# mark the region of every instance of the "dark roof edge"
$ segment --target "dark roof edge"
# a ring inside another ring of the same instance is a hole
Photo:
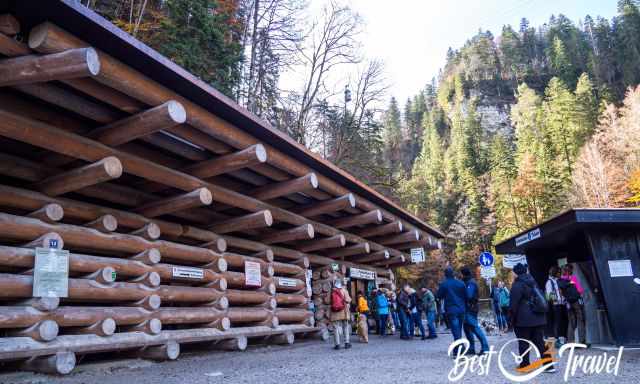
[[[17,7],[27,7],[31,10],[38,8],[37,12],[42,20],[50,19],[63,28],[81,36],[94,46],[177,92],[186,98],[199,105],[270,145],[278,149],[341,185],[393,214],[438,238],[444,238],[444,234],[439,230],[427,224],[381,194],[358,180],[348,173],[326,160],[321,158],[283,133],[237,104],[232,100],[143,43],[118,28],[106,19],[82,5],[76,0],[42,1],[19,1]],[[67,8],[54,10],[55,7]],[[97,34],[100,29],[103,33]],[[48,12],[54,17],[49,17]]]

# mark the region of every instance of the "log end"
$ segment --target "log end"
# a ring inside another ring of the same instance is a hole
[[[248,345],[248,338],[245,336],[240,336],[236,338],[237,345],[237,349],[240,351],[245,351]]]
[[[224,278],[220,278],[220,279],[218,282],[218,289],[223,292],[227,290],[228,286],[228,283],[226,279]]]
[[[381,223],[383,219],[383,216],[381,211],[380,210],[376,210],[376,221],[377,223]]]
[[[227,249],[227,243],[225,239],[224,238],[220,238],[216,240],[216,245],[218,252],[225,252]]]
[[[186,120],[186,110],[182,104],[174,100],[171,100],[166,103],[167,111],[171,119],[177,124],[183,124]]]
[[[310,175],[310,179],[309,179],[312,189],[317,189],[319,185],[318,178],[316,174],[315,173],[311,173]]]
[[[346,244],[346,237],[340,233],[339,238],[340,247],[344,247]]]
[[[308,239],[313,239],[315,235],[315,233],[313,225],[309,224],[305,224],[305,229]]]
[[[99,272],[98,270],[99,274],[96,279],[96,280],[102,283],[108,284],[112,283],[116,281],[116,272],[114,268],[109,266],[102,268]]]
[[[53,340],[58,336],[59,330],[58,324],[52,320],[44,320],[38,325],[37,332],[37,338],[41,341],[49,341]]]
[[[348,196],[349,204],[351,208],[355,208],[356,204],[355,196],[351,193],[349,193]]]
[[[265,273],[267,276],[268,277],[273,277],[275,273],[273,265],[268,265],[266,268]]]
[[[147,260],[151,266],[158,263],[161,261],[161,255],[159,250],[155,248],[152,248],[148,250],[147,255]]]
[[[265,147],[261,144],[256,144],[255,148],[255,152],[256,158],[258,162],[262,163],[266,162],[267,158],[267,152]]]
[[[101,322],[100,327],[100,335],[103,336],[110,336],[114,334],[116,329],[116,323],[114,319],[112,318],[106,318]]]
[[[227,310],[229,307],[229,301],[227,297],[221,297],[218,301],[215,306],[219,309],[222,310]]]
[[[275,295],[276,293],[276,287],[274,283],[269,283],[266,287],[266,293],[268,293],[270,295]]]
[[[310,265],[309,257],[305,256],[300,259],[300,266],[306,269],[308,269]]]
[[[279,320],[277,316],[272,316],[270,320],[268,322],[268,326],[272,328],[277,328],[279,325]]]
[[[209,205],[213,202],[213,198],[212,193],[208,188],[200,188],[198,191],[199,198],[201,205]]]
[[[270,227],[273,223],[273,217],[270,211],[271,210],[265,210],[264,212],[263,210],[264,219],[263,219],[266,226]]]
[[[403,230],[404,225],[403,224],[401,221],[396,222],[398,223],[398,232],[402,232]]]
[[[108,214],[103,216],[100,219],[102,223],[103,228],[107,231],[110,232],[115,232],[118,227],[118,222],[116,218],[112,215]]]
[[[45,22],[31,29],[29,34],[28,43],[29,48],[41,52],[43,47],[45,46],[49,37],[49,33],[52,26],[51,22]]]
[[[270,298],[267,302],[267,308],[271,310],[275,310],[277,306],[277,300],[274,298]]]
[[[229,318],[227,317],[223,317],[220,321],[219,326],[219,330],[224,331],[231,329],[231,323]]]
[[[20,31],[20,24],[18,20],[14,16],[10,14],[2,14],[0,17],[0,32],[7,35],[12,36],[18,34]]]
[[[154,271],[150,271],[146,279],[146,282],[149,287],[157,287],[161,284],[161,280],[160,275],[156,272]]]
[[[86,48],[85,52],[86,58],[87,68],[91,76],[96,76],[99,74],[101,65],[100,64],[100,60],[98,54],[96,50],[92,48]]]
[[[55,222],[61,221],[64,215],[64,210],[61,205],[54,203],[50,203],[52,204],[47,204],[45,207],[45,213],[49,220]]]
[[[220,257],[217,261],[217,267],[219,272],[226,272],[228,269],[228,263],[225,259],[221,258]]]
[[[150,319],[148,324],[148,328],[147,328],[149,333],[155,335],[159,334],[162,330],[162,324],[160,320],[156,318],[151,318],[153,319]]]
[[[118,178],[122,175],[123,169],[122,164],[118,158],[113,156],[110,156],[103,159],[102,161],[105,173],[111,178],[114,179]]]
[[[161,303],[161,299],[159,295],[153,294],[151,295],[142,301],[144,301],[144,307],[149,310],[156,310],[160,307]]]

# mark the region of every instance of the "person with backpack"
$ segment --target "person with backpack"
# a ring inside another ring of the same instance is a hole
[[[583,299],[581,294],[579,293],[578,288],[574,283],[567,279],[562,278],[558,280],[558,285],[562,295],[564,296],[566,303],[568,321],[567,334],[567,342],[571,343],[575,342],[575,333],[577,327],[578,333],[579,343],[586,344],[586,326],[585,321]]]
[[[437,338],[436,328],[435,324],[436,316],[436,311],[437,305],[435,297],[430,289],[424,287],[421,289],[422,293],[422,300],[425,314],[429,331],[429,336],[428,334],[427,339],[432,339]]]
[[[549,271],[549,276],[545,286],[545,293],[550,306],[549,316],[550,314],[551,332],[556,341],[555,347],[559,348],[562,343],[562,339],[566,338],[567,328],[567,303],[565,298],[561,291],[559,282],[560,278],[560,269],[556,266],[552,266]]]
[[[358,319],[358,333],[361,342],[368,343],[368,328],[367,317],[369,313],[369,308],[368,303],[363,292],[359,292],[358,295],[357,305]]]
[[[378,313],[377,314],[379,334],[383,337],[386,336],[387,323],[389,314],[389,303],[384,293],[380,290],[378,290],[376,298],[376,305]]]
[[[440,285],[436,296],[443,301],[444,312],[450,328],[454,341],[458,340],[462,338],[462,329],[464,321],[465,313],[466,288],[463,282],[455,278],[453,268],[447,267],[444,272],[445,276],[445,280]],[[451,357],[456,357],[459,351],[456,351]]]
[[[410,300],[410,306],[412,325],[409,331],[410,337],[414,336],[416,326],[420,331],[420,336],[422,340],[426,340],[426,335],[424,327],[422,320],[422,313],[424,310],[422,299],[417,293],[415,289],[410,288],[410,292],[409,296]]]
[[[516,337],[521,340],[519,343],[519,352],[521,360],[519,368],[524,368],[530,364],[530,345],[522,340],[528,340],[536,346],[541,356],[545,353],[544,332],[546,324],[546,314],[548,307],[546,299],[534,279],[528,272],[525,264],[519,263],[514,266],[513,271],[517,276],[512,285],[510,301],[510,314]]]
[[[480,356],[488,352],[489,352],[489,345],[485,334],[478,322],[479,302],[479,291],[477,283],[475,281],[469,268],[465,267],[461,269],[461,272],[466,290],[466,310],[463,329],[466,337],[468,340],[470,345],[468,351],[471,355],[475,354],[475,343],[474,336],[477,337],[481,344],[481,349]]]
[[[401,328],[401,334],[400,338],[404,340],[410,340],[410,327],[412,327],[411,312],[411,305],[409,295],[409,285],[405,285],[400,291],[397,297],[398,311],[400,320]]]
[[[334,338],[335,344],[334,349],[339,350],[341,343],[343,340],[345,349],[351,348],[350,340],[351,330],[351,319],[350,308],[351,298],[347,290],[343,288],[341,279],[337,279],[334,283],[334,287],[331,292],[330,319],[334,327]]]
[[[503,331],[508,333],[510,326],[509,318],[510,298],[510,294],[509,290],[505,285],[503,281],[498,281],[498,291],[497,295],[498,299],[498,303],[504,326]]]

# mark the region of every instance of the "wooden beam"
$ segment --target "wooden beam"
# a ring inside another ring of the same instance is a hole
[[[92,131],[89,136],[102,143],[111,146],[117,146],[171,127],[186,122],[186,112],[181,103],[171,100],[158,106],[145,111],[115,122]]]
[[[74,191],[93,185],[118,178],[122,175],[123,169],[121,162],[118,158],[111,156],[99,161],[64,173],[53,176],[35,184],[35,188],[50,196],[55,196]]]
[[[211,192],[206,188],[199,188],[191,192],[155,201],[133,210],[144,216],[151,218],[200,206],[206,206],[211,204],[213,200]]]
[[[318,188],[318,181],[315,173],[310,173],[310,174],[294,179],[271,184],[253,190],[248,194],[252,197],[264,201],[273,199],[287,195],[306,191]]]
[[[352,262],[365,264],[380,261],[387,260],[390,258],[390,254],[388,250],[382,250],[384,251],[380,251],[369,254],[364,256],[351,259]]]
[[[350,208],[354,208],[356,204],[354,195],[350,193],[334,199],[326,200],[306,206],[298,208],[293,208],[292,211],[302,216],[308,217],[312,217],[324,214],[331,213]]]
[[[303,252],[311,252],[326,249],[339,248],[345,246],[346,242],[345,236],[341,234],[339,235],[333,236],[320,239],[316,239],[309,241],[296,244],[295,248]]]
[[[357,215],[343,217],[325,222],[325,224],[332,226],[336,228],[346,228],[360,225],[376,223],[382,223],[382,214],[380,210],[372,211]]]
[[[259,228],[270,227],[273,223],[273,219],[270,210],[264,210],[243,216],[231,218],[217,223],[210,226],[208,229],[216,233],[221,234]]]
[[[394,221],[394,222],[382,225],[369,227],[359,230],[354,230],[353,233],[364,238],[378,236],[402,232],[403,228],[403,225],[401,221]]]
[[[256,144],[240,151],[209,160],[186,167],[182,171],[196,177],[204,179],[212,177],[221,174],[248,167],[254,165],[266,162],[267,158],[267,153],[265,147],[261,144]]]
[[[260,241],[266,244],[269,244],[285,242],[297,240],[301,240],[312,239],[314,236],[314,230],[313,226],[309,224],[304,225],[285,230],[275,232],[260,238]]]
[[[0,17],[0,33],[11,36],[18,34],[20,31],[20,25],[17,19],[13,15],[9,14],[2,14]]]
[[[96,51],[92,48],[78,48],[57,53],[45,55],[30,55],[0,60],[0,86],[7,86],[51,81],[82,77],[94,76],[98,74],[100,70],[100,62]]]
[[[97,219],[87,223],[84,226],[92,228],[104,233],[108,233],[115,232],[118,227],[118,221],[114,216],[110,214],[106,214],[99,217]]]
[[[401,243],[418,241],[420,239],[420,235],[418,230],[410,230],[410,231],[395,235],[391,235],[379,238],[372,239],[380,244],[385,245],[399,244]]]
[[[326,253],[332,258],[340,258],[348,256],[364,254],[368,254],[370,251],[370,244],[367,242],[357,244],[347,247],[336,250],[333,250]]]
[[[396,256],[387,260],[382,261],[373,263],[373,266],[389,268],[406,264],[407,261],[403,255],[399,255],[401,256]]]

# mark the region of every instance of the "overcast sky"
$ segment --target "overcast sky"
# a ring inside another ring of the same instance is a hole
[[[594,18],[599,15],[608,18],[615,16],[617,0],[422,0],[350,0],[353,9],[361,15],[365,22],[365,32],[362,36],[365,56],[382,58],[386,65],[387,77],[391,84],[390,95],[396,96],[402,104],[406,98],[415,94],[438,73],[438,69],[442,67],[448,47],[459,48],[480,29],[489,30],[495,35],[499,34],[504,24],[510,24],[517,29],[521,18],[526,16],[532,26],[538,26],[546,22],[552,14],[564,14],[574,21],[581,19],[588,14]],[[312,0],[314,8],[320,0]]]

